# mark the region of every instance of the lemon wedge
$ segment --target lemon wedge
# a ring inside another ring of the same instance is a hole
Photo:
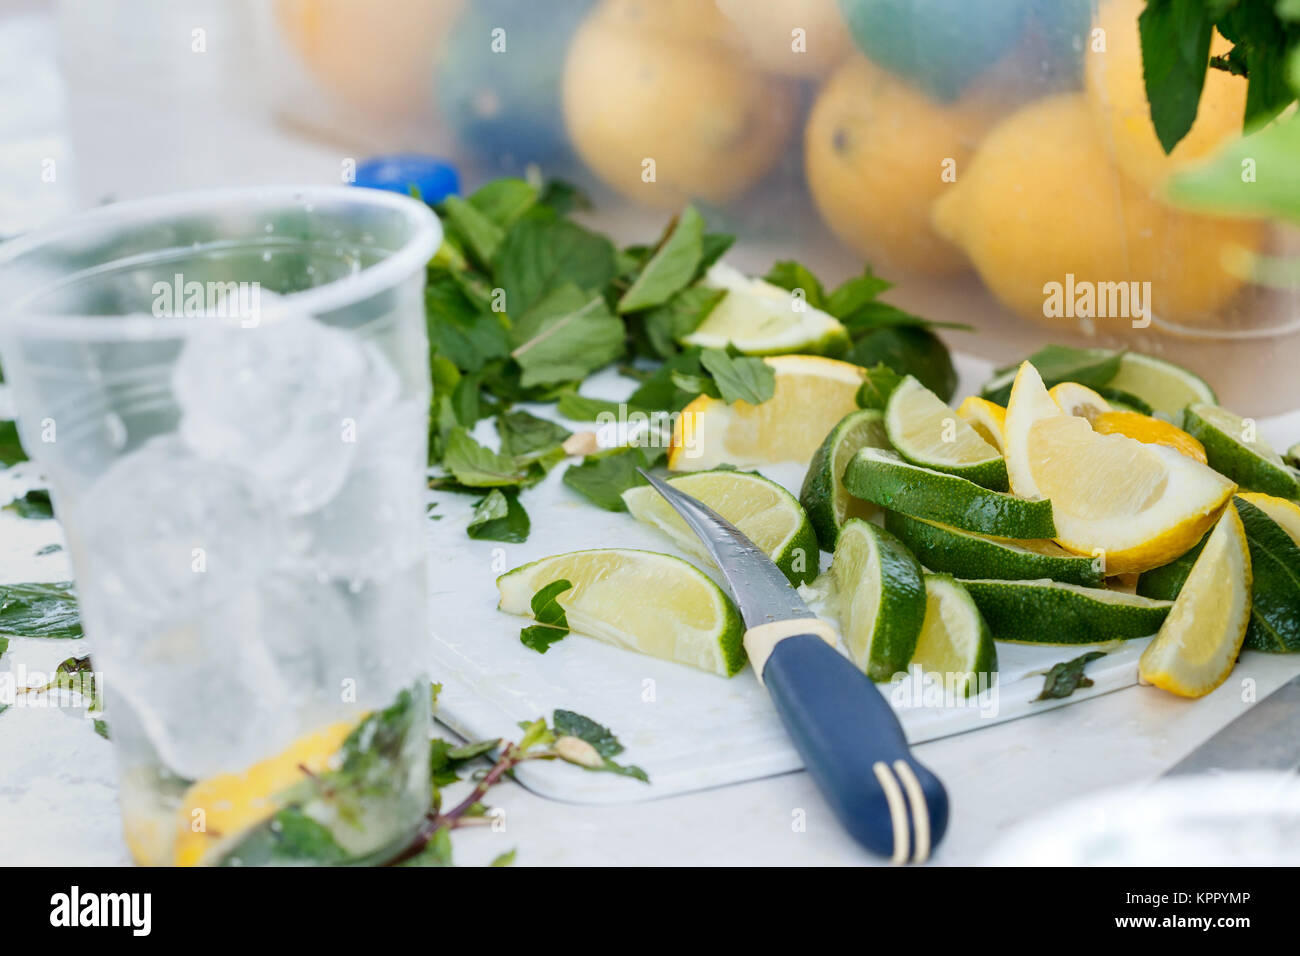
[[[1201,697],[1222,684],[1232,670],[1242,646],[1252,611],[1252,566],[1245,530],[1235,506],[1230,503],[1217,523],[1161,629],[1140,657],[1139,674],[1144,681],[1184,697]]]
[[[1193,547],[1214,523],[1235,490],[1235,484],[1203,464],[1160,444],[1146,444],[1120,434],[1099,434],[1085,418],[1065,414],[1048,393],[1037,370],[1026,361],[1016,376],[1007,410],[1006,433],[1006,464],[1012,492],[1024,498],[1051,499],[1058,543],[1069,551],[1103,558],[1108,575],[1143,571],[1169,562]]]
[[[690,402],[677,417],[667,464],[671,471],[691,471],[713,469],[725,464],[747,467],[782,461],[808,462],[831,429],[847,414],[857,409],[856,394],[865,376],[865,369],[850,363],[810,355],[783,355],[763,359],[775,371],[775,392],[769,400],[755,406],[740,400],[732,404],[703,395]]]

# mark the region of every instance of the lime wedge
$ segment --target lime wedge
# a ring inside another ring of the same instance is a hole
[[[964,478],[911,464],[890,451],[864,447],[851,460],[844,476],[845,486],[851,494],[884,508],[974,532],[1003,538],[1030,539],[1052,538],[1056,535],[1051,502],[1045,499],[1032,501],[987,489]]]
[[[1107,389],[1127,393],[1138,398],[1152,409],[1176,420],[1186,406],[1193,403],[1217,404],[1218,400],[1216,394],[1206,381],[1194,373],[1173,363],[1143,353],[1125,352],[1121,358],[1118,372],[1106,385]]]
[[[1184,412],[1184,430],[1203,444],[1210,466],[1245,489],[1285,498],[1300,498],[1300,473],[1285,463],[1280,455],[1261,437],[1256,434],[1254,424],[1216,405],[1192,404]]]
[[[991,631],[970,594],[963,585],[947,575],[927,574],[925,578],[926,608],[924,622],[911,663],[920,667],[923,673],[942,677],[945,689],[951,686],[959,696],[966,697],[983,687],[991,686],[997,667],[996,649]]]
[[[1285,455],[1288,462],[1292,467],[1300,469],[1300,442],[1290,448]]]
[[[734,471],[710,471],[692,473],[667,479],[673,486],[696,498],[729,521],[765,552],[795,585],[812,581],[819,572],[820,553],[814,531],[798,501],[780,485],[760,475]],[[712,559],[697,536],[671,506],[654,488],[642,485],[625,491],[622,497],[633,517],[664,532],[682,549],[711,563]]]
[[[843,354],[851,342],[845,327],[828,313],[808,305],[805,299],[761,279],[749,277],[722,263],[716,263],[708,271],[703,281],[706,287],[725,290],[726,294],[696,329],[681,339],[682,344],[707,348],[724,348],[729,344],[745,354],[759,356],[800,353],[834,356]]]
[[[1140,657],[1139,672],[1142,680],[1184,697],[1202,697],[1225,681],[1237,660],[1252,613],[1252,566],[1245,530],[1235,507],[1230,502],[1209,537],[1175,603],[1157,635]]]
[[[746,658],[742,647],[743,625],[733,602],[708,576],[681,558],[651,552],[626,549],[602,549],[567,553],[544,558],[508,572],[497,579],[501,611],[530,616],[533,595],[548,584],[564,579],[573,585],[557,597],[572,631],[622,648],[695,667],[727,677],[741,670]]]
[[[891,511],[886,514],[886,528],[905,544],[928,569],[950,573],[958,578],[977,579],[993,575],[1000,579],[1019,580],[1049,579],[1088,586],[1100,586],[1104,581],[1104,574],[1097,560],[1069,552],[1050,540],[1016,540],[983,535]]]
[[[1006,467],[999,449],[988,442],[964,419],[912,376],[906,376],[892,392],[885,413],[885,424],[891,443],[904,458],[915,464],[962,477],[997,491],[1004,491],[1008,488]]]
[[[1253,610],[1244,645],[1253,649],[1272,652],[1300,652],[1300,546],[1291,538],[1286,529],[1261,508],[1243,496],[1236,498],[1235,503],[1247,537],[1253,573]]]
[[[831,570],[839,596],[841,629],[844,642],[854,663],[875,681],[887,681],[899,672],[905,672],[920,634],[926,611],[926,594],[921,567],[909,551],[888,532],[864,520],[853,518],[846,523],[841,531]]]
[[[1155,634],[1169,613],[1171,602],[1151,599],[1118,591],[1086,587],[1047,580],[1030,581],[968,580],[964,582],[998,640],[1038,644],[1087,644],[1142,637]]]
[[[874,506],[849,494],[843,483],[843,474],[853,455],[864,446],[889,448],[889,440],[885,430],[883,413],[873,409],[863,409],[847,415],[832,429],[813,456],[801,488],[800,501],[807,513],[822,549],[834,551],[839,531],[850,517],[866,518],[876,511]]]

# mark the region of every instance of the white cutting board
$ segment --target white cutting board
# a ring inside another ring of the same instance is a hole
[[[561,483],[561,467],[521,497],[532,520],[531,535],[523,545],[473,541],[466,534],[473,498],[435,492],[439,520],[431,523],[430,586],[433,679],[443,684],[437,715],[440,721],[470,739],[513,737],[519,724],[560,708],[580,712],[612,728],[628,750],[618,759],[641,766],[651,777],[651,786],[611,774],[581,772],[547,762],[526,763],[516,772],[523,785],[546,797],[580,803],[618,803],[650,799],[797,770],[803,765],[750,668],[729,679],[636,654],[575,634],[539,654],[520,644],[518,634],[528,620],[497,611],[496,575],[552,553],[603,547],[632,547],[674,553],[702,567],[702,562],[675,549],[666,537],[628,516],[599,509]],[[999,678],[995,693],[972,706],[927,706],[910,696],[892,701],[912,744],[969,731],[1076,702],[1134,684],[1145,639],[1132,641],[1089,665],[1087,674],[1095,683],[1062,701],[1034,702],[1049,667],[1093,649],[1089,646],[1046,647],[998,643]],[[584,395],[623,399],[633,388],[628,380],[606,371],[584,384]],[[958,356],[959,394],[969,394],[990,376],[989,363]],[[1300,431],[1294,415],[1263,424],[1265,435],[1286,447]],[[784,464],[759,470],[798,494],[803,469]],[[474,437],[495,447],[493,427],[484,421]],[[553,410],[539,405],[528,410],[553,417]],[[823,553],[823,571],[831,558]]]

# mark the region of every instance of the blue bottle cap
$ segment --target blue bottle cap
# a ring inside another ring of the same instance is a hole
[[[459,178],[456,168],[445,160],[421,154],[411,153],[373,157],[364,161],[357,167],[354,186],[379,189],[411,195],[413,188],[426,203],[435,204],[448,196],[459,194]]]

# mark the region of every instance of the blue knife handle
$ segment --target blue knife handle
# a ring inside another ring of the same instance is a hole
[[[916,860],[919,847],[938,845],[949,822],[947,793],[937,777],[912,757],[901,725],[882,693],[853,663],[817,635],[798,635],[776,642],[764,667],[763,678],[774,704],[808,770],[841,823],[864,848],[885,856]],[[914,791],[910,795],[895,767],[896,760],[905,763],[920,786],[929,819],[917,825]],[[907,846],[898,846],[895,835],[900,825],[905,827]],[[899,791],[907,808],[903,820],[899,820]],[[885,765],[886,782],[882,783],[879,764]]]

